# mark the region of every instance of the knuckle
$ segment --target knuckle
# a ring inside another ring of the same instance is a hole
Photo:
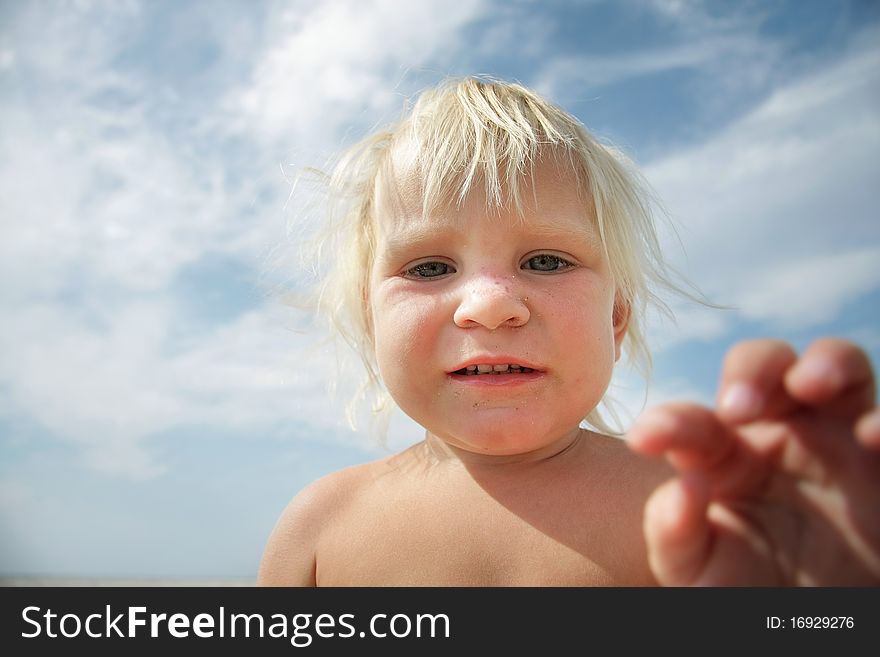
[[[737,371],[745,369],[753,369],[757,363],[788,363],[796,359],[796,354],[793,348],[784,340],[768,338],[757,338],[741,341],[733,345],[727,353],[724,359],[724,370],[729,371]]]

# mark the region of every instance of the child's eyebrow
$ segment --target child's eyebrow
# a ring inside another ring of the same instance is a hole
[[[564,240],[573,238],[585,240],[594,243],[598,243],[599,239],[598,232],[590,221],[584,221],[583,224],[577,226],[576,231],[569,227],[562,227],[557,224],[552,223],[544,224],[539,224],[530,228],[529,232],[537,237],[542,238]]]
[[[380,242],[382,246],[380,253],[386,257],[393,257],[400,252],[427,247],[442,242],[456,241],[465,239],[466,233],[463,226],[445,224],[441,231],[437,226],[420,223],[396,228],[388,234],[384,235]]]
[[[394,228],[380,240],[379,258],[392,260],[402,253],[442,248],[451,242],[458,243],[467,240],[467,224],[444,224],[441,229],[437,225],[417,223]],[[499,231],[513,232],[517,236],[523,236],[548,242],[547,247],[567,244],[601,248],[601,242],[598,232],[591,222],[585,221],[583,225],[578,226],[576,230],[553,223],[530,224],[527,229],[524,225],[515,223],[510,226],[499,226]]]

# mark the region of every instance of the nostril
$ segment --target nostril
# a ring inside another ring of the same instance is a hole
[[[522,296],[509,282],[496,280],[470,281],[464,290],[453,315],[454,322],[458,327],[467,328],[480,326],[493,330],[503,326],[508,327],[517,327],[528,323],[530,311],[526,303],[528,296]]]

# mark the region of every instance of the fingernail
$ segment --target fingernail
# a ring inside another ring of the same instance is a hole
[[[845,384],[842,372],[829,361],[821,358],[812,358],[814,359],[805,360],[797,365],[798,376],[805,377],[810,380],[823,382],[834,390],[839,390],[843,388]]]
[[[732,419],[745,420],[757,417],[763,409],[763,397],[754,386],[743,383],[734,383],[726,390],[719,403],[720,410]]]

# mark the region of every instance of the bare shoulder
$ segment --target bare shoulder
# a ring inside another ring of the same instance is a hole
[[[635,453],[627,444],[625,438],[607,436],[599,434],[592,434],[584,451],[584,468],[588,470],[590,480],[603,487],[605,495],[621,508],[627,509],[631,517],[638,520],[639,531],[641,531],[641,513],[648,498],[662,483],[675,473],[665,460],[658,458],[649,458]]]
[[[261,562],[257,582],[257,586],[315,586],[316,550],[321,535],[334,524],[339,516],[372,480],[384,460],[350,467],[327,475],[310,484],[296,495],[282,512],[267,542]]]
[[[586,540],[590,548],[590,554],[601,563],[608,564],[614,582],[619,585],[652,585],[656,583],[648,562],[643,526],[645,504],[654,490],[672,475],[672,470],[663,460],[645,458],[633,452],[622,438],[591,434],[589,440],[585,441],[581,457],[582,485],[571,488],[584,492],[580,506],[573,513],[588,530]]]
[[[591,432],[590,439],[584,442],[587,448],[582,455],[589,465],[600,469],[606,476],[614,479],[622,489],[627,488],[633,496],[640,497],[648,493],[674,473],[667,463],[661,459],[654,459],[641,456],[630,449],[624,438],[608,436]]]

